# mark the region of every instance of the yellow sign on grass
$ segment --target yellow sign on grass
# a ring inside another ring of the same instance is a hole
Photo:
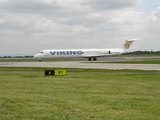
[[[63,76],[67,75],[67,70],[65,69],[56,69],[58,70],[54,70],[54,75],[58,76],[62,76],[65,75]]]

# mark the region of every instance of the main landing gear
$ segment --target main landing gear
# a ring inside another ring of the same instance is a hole
[[[96,61],[97,61],[97,58],[93,58],[92,60],[92,58],[88,58],[88,61],[93,61],[91,60]]]

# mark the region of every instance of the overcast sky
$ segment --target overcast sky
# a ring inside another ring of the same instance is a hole
[[[0,0],[0,56],[9,55],[32,55],[44,49],[48,49],[85,48],[111,48],[118,47],[122,46],[124,40],[132,38],[145,38],[141,41],[138,41],[133,44],[130,51],[145,50],[151,51],[149,50],[160,51],[160,0],[93,0],[28,0]]]

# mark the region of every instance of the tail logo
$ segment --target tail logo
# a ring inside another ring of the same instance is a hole
[[[124,46],[127,50],[130,46],[130,44],[129,43],[125,43]]]

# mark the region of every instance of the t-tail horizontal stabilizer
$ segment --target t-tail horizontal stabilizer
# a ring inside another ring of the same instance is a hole
[[[141,40],[139,39],[130,39],[126,40],[123,46],[123,49],[128,50],[134,41]]]

